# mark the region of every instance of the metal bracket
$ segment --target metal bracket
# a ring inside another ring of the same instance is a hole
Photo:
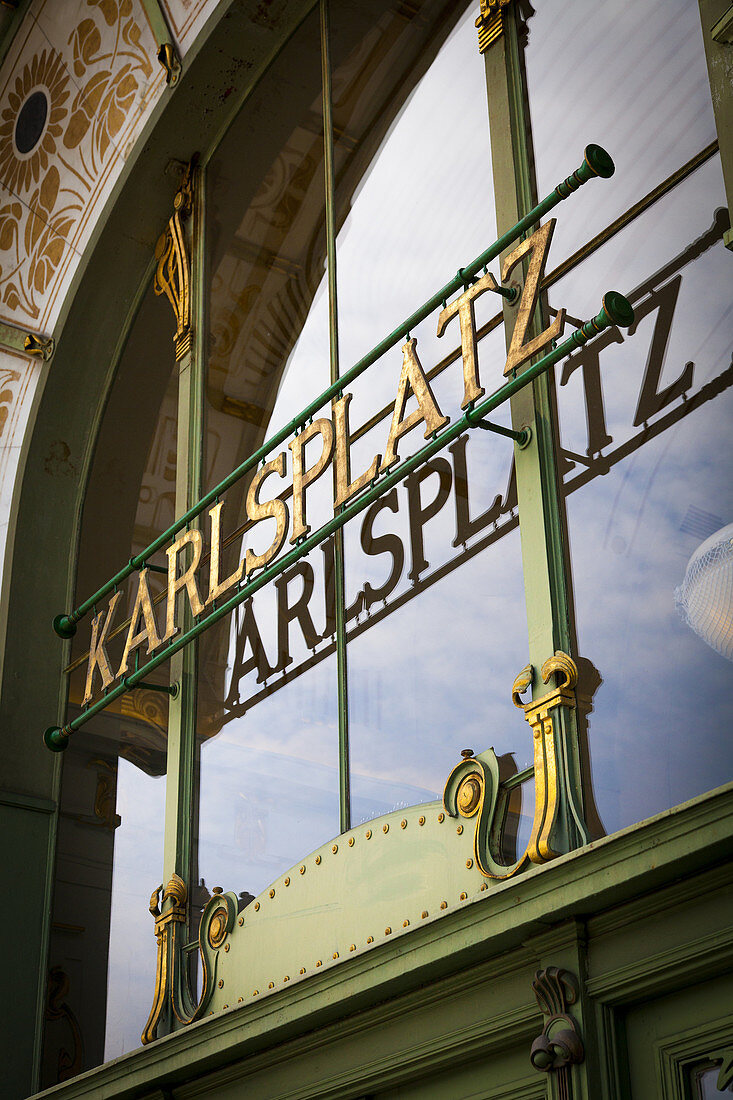
[[[158,47],[157,56],[166,73],[166,83],[172,86],[176,84],[180,76],[182,69],[181,59],[176,47],[172,34],[167,24],[163,10],[158,0],[141,0],[142,4],[151,26]]]
[[[0,347],[19,352],[44,361],[49,361],[55,351],[55,342],[53,338],[35,334],[6,322],[0,322]]]

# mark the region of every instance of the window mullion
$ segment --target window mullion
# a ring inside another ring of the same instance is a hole
[[[553,372],[549,371],[510,399],[513,428],[532,430],[529,444],[522,448],[515,444],[514,451],[528,630],[533,701],[544,697],[553,683],[545,684],[541,671],[559,650],[575,661],[577,654],[565,511],[557,465],[559,438]],[[531,131],[527,114],[523,60],[519,39],[516,6],[512,3],[496,12],[488,45],[479,28],[479,44],[485,60],[497,231],[502,234],[528,212],[536,202]],[[575,708],[563,705],[557,708],[556,748],[558,761],[556,818],[550,829],[555,851],[568,851],[589,839],[583,811],[582,766]],[[516,317],[516,306],[504,304],[506,342],[508,348]],[[542,304],[538,305],[529,334],[539,333],[546,327]]]

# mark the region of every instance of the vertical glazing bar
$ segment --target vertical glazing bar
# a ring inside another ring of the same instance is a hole
[[[185,223],[185,247],[188,254],[182,257],[182,265],[188,268],[190,312],[184,335],[177,342],[178,380],[178,411],[175,514],[182,514],[202,493],[203,399],[205,363],[203,341],[203,289],[204,189],[202,185],[202,168],[192,171],[192,204],[190,216]],[[168,882],[174,873],[182,878],[191,894],[197,814],[196,759],[197,642],[180,650],[171,659],[170,681],[179,685],[177,696],[170,699],[168,740],[164,856],[164,883]],[[177,621],[184,632],[193,624],[188,602],[181,599]]]
[[[548,372],[511,399],[512,426],[516,429],[531,428],[531,443],[523,449],[514,446],[529,643],[529,658],[533,669],[532,696],[538,698],[548,691],[539,674],[544,662],[558,650],[576,657],[576,645],[564,502],[557,467],[558,433],[553,371]],[[519,40],[516,3],[501,8],[501,34],[485,50],[493,176],[498,230],[499,235],[533,208],[536,189],[532,168],[531,131],[527,109],[523,59]],[[565,851],[589,840],[584,818],[580,760],[574,712],[563,707],[563,759],[567,749],[568,767],[562,778],[563,804],[562,838],[557,838]],[[516,317],[516,306],[504,304],[506,339],[510,341]],[[534,333],[544,328],[540,306],[533,321]]]
[[[325,188],[325,197],[329,316],[330,378],[332,384],[338,380],[339,372],[336,241],[335,236],[332,96],[330,45],[329,0],[320,0]],[[334,568],[338,708],[340,832],[345,832],[351,826],[350,799],[349,723],[345,608],[345,583],[343,527],[334,532]]]

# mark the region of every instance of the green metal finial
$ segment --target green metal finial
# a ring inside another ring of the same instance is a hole
[[[615,170],[614,162],[608,152],[600,146],[596,144],[589,144],[584,151],[584,160],[594,175],[604,178],[609,178],[614,174]]]
[[[633,324],[635,317],[634,310],[627,298],[617,291],[608,291],[604,296],[602,301],[603,307],[602,313],[606,313],[610,324],[614,324],[622,327],[628,328]]]
[[[69,741],[69,735],[63,731],[60,727],[54,726],[46,729],[43,736],[44,741],[47,747],[54,752],[62,752],[67,748]]]
[[[53,628],[57,635],[62,638],[70,638],[74,636],[77,630],[76,621],[63,613],[54,617],[53,622]]]

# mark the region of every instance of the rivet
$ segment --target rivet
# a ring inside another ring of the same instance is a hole
[[[338,845],[336,844],[335,843],[332,847],[332,851],[334,854],[338,852]]]
[[[316,967],[320,967],[322,966],[322,962],[321,960],[317,960],[316,965]]]
[[[425,818],[424,816],[420,816],[419,821],[419,825],[422,826],[425,824]]]
[[[481,886],[481,892],[487,891],[488,887],[487,883],[483,883]]]
[[[466,868],[471,869],[473,865],[473,860],[469,858],[466,862]]]
[[[269,896],[270,898],[274,898],[275,894],[275,892],[274,888],[269,890]]]
[[[372,835],[372,830],[368,828],[365,835],[367,840],[371,839]]]
[[[349,838],[348,843],[350,847],[354,847],[355,840],[353,836]]]
[[[283,981],[284,983],[289,981],[290,979],[288,975],[285,975],[283,979]]]
[[[214,895],[222,894],[224,889],[220,886],[215,886],[212,891]]]
[[[228,1009],[229,1007],[229,1005],[228,1004],[224,1004],[223,1007],[223,1009]]]
[[[273,989],[274,987],[274,982],[270,982],[269,984],[268,982],[268,989]]]
[[[438,822],[441,823],[443,822],[445,818],[445,814],[441,812],[438,816]]]
[[[239,918],[238,922],[239,926],[243,926],[244,922],[244,918],[243,916]]]
[[[385,935],[390,935],[392,931],[391,927],[387,926],[389,927],[385,928]]]
[[[290,878],[291,877],[287,876],[284,880],[284,886],[287,887],[290,885]]]
[[[224,984],[223,978],[218,981],[218,988],[223,988]]]
[[[316,865],[320,865],[322,858],[319,854],[315,857],[315,861]]]
[[[459,836],[463,833],[463,827],[462,825],[458,825],[456,831]]]
[[[410,921],[409,923],[409,919],[405,919],[403,922],[403,928],[409,927]]]
[[[228,943],[226,943],[224,947],[225,953],[228,953],[230,949],[230,944]]]
[[[254,903],[254,907],[255,911],[259,911],[260,907],[260,903],[261,902],[257,901]]]
[[[389,824],[384,824],[383,827],[383,833],[388,833],[389,829]]]
[[[440,904],[440,909],[444,911],[447,907],[447,903],[444,899]]]
[[[252,996],[256,996],[259,995],[259,990],[257,989],[256,988],[253,992]]]
[[[373,942],[374,938],[372,937],[374,936],[369,936],[366,941],[367,943],[368,944],[374,943]]]
[[[423,911],[421,915],[422,920],[427,918],[429,914],[428,911]]]
[[[300,869],[299,867],[299,872],[301,875],[305,874],[306,870],[306,869],[305,865],[301,865]]]
[[[401,823],[401,828],[404,829],[407,827],[407,821],[406,819],[402,819],[400,825]]]
[[[349,948],[349,951],[352,952],[356,950],[356,946],[355,944],[351,944]]]
[[[299,971],[300,975],[304,975],[306,973],[306,969],[304,967],[299,969],[301,970]]]
[[[339,958],[339,954],[338,952],[334,952],[332,956],[332,957],[334,960]]]
[[[239,996],[237,1000],[237,1003],[242,1003],[243,1001],[243,997]]]
[[[466,892],[461,892],[460,896],[460,900],[462,901],[467,899],[467,895]]]

